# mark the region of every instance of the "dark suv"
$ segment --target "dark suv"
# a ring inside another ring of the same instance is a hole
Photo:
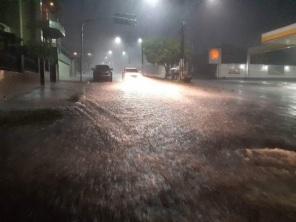
[[[107,65],[98,65],[94,68],[93,69],[93,77],[94,81],[99,81],[97,82],[104,81],[108,81],[112,82],[112,75],[113,77],[112,70],[114,70]]]

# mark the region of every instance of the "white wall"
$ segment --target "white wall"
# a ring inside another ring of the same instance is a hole
[[[63,62],[64,61],[59,61],[59,80],[71,80],[70,75],[71,70],[71,66],[70,65]]]
[[[145,75],[159,78],[165,78],[165,74],[166,74],[165,68],[164,66],[149,64],[145,64],[143,68],[143,70]]]
[[[249,71],[247,74],[247,66],[244,64],[220,64],[222,65],[218,66],[217,73],[218,78],[255,78],[274,79],[295,78],[296,80],[296,66],[290,66],[268,65],[249,65]]]
[[[71,71],[72,63],[71,59],[66,56],[63,52],[59,52],[61,53],[58,53],[58,58],[59,76],[59,80],[72,80],[71,77]]]

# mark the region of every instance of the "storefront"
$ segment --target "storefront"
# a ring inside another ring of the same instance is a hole
[[[255,78],[296,78],[296,22],[294,24],[277,29],[266,33],[262,34],[261,39],[261,46],[253,47],[248,50],[247,62],[246,66],[245,75],[246,77]]]

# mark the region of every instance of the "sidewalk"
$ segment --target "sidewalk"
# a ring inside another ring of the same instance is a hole
[[[20,95],[31,91],[36,88],[40,87],[39,75],[36,73],[28,72],[24,73],[20,73],[8,71],[0,70],[0,103],[4,101],[12,98],[18,95]]]
[[[43,87],[40,86],[24,93],[16,95],[13,97],[8,98],[4,100],[0,100],[0,111],[21,110],[38,109],[55,108],[62,107],[69,104],[69,105],[79,99],[79,97],[83,94],[85,87],[86,83],[66,82],[60,82],[56,83],[52,83],[48,84]]]

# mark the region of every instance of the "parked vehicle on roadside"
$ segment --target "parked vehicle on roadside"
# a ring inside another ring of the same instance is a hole
[[[105,81],[112,82],[113,77],[113,73],[111,72],[114,70],[107,65],[96,65],[96,67],[92,69],[93,71],[93,80],[96,82],[101,82]]]
[[[168,74],[168,78],[172,79],[173,80],[177,80],[179,73],[179,68],[178,67],[174,67],[170,69]]]
[[[180,66],[174,66],[176,67],[172,67],[169,71],[168,76],[167,74],[167,79],[174,80],[178,80],[186,82],[190,82],[192,80],[192,76],[189,71],[189,70],[185,68],[183,72],[183,76],[181,73]]]

